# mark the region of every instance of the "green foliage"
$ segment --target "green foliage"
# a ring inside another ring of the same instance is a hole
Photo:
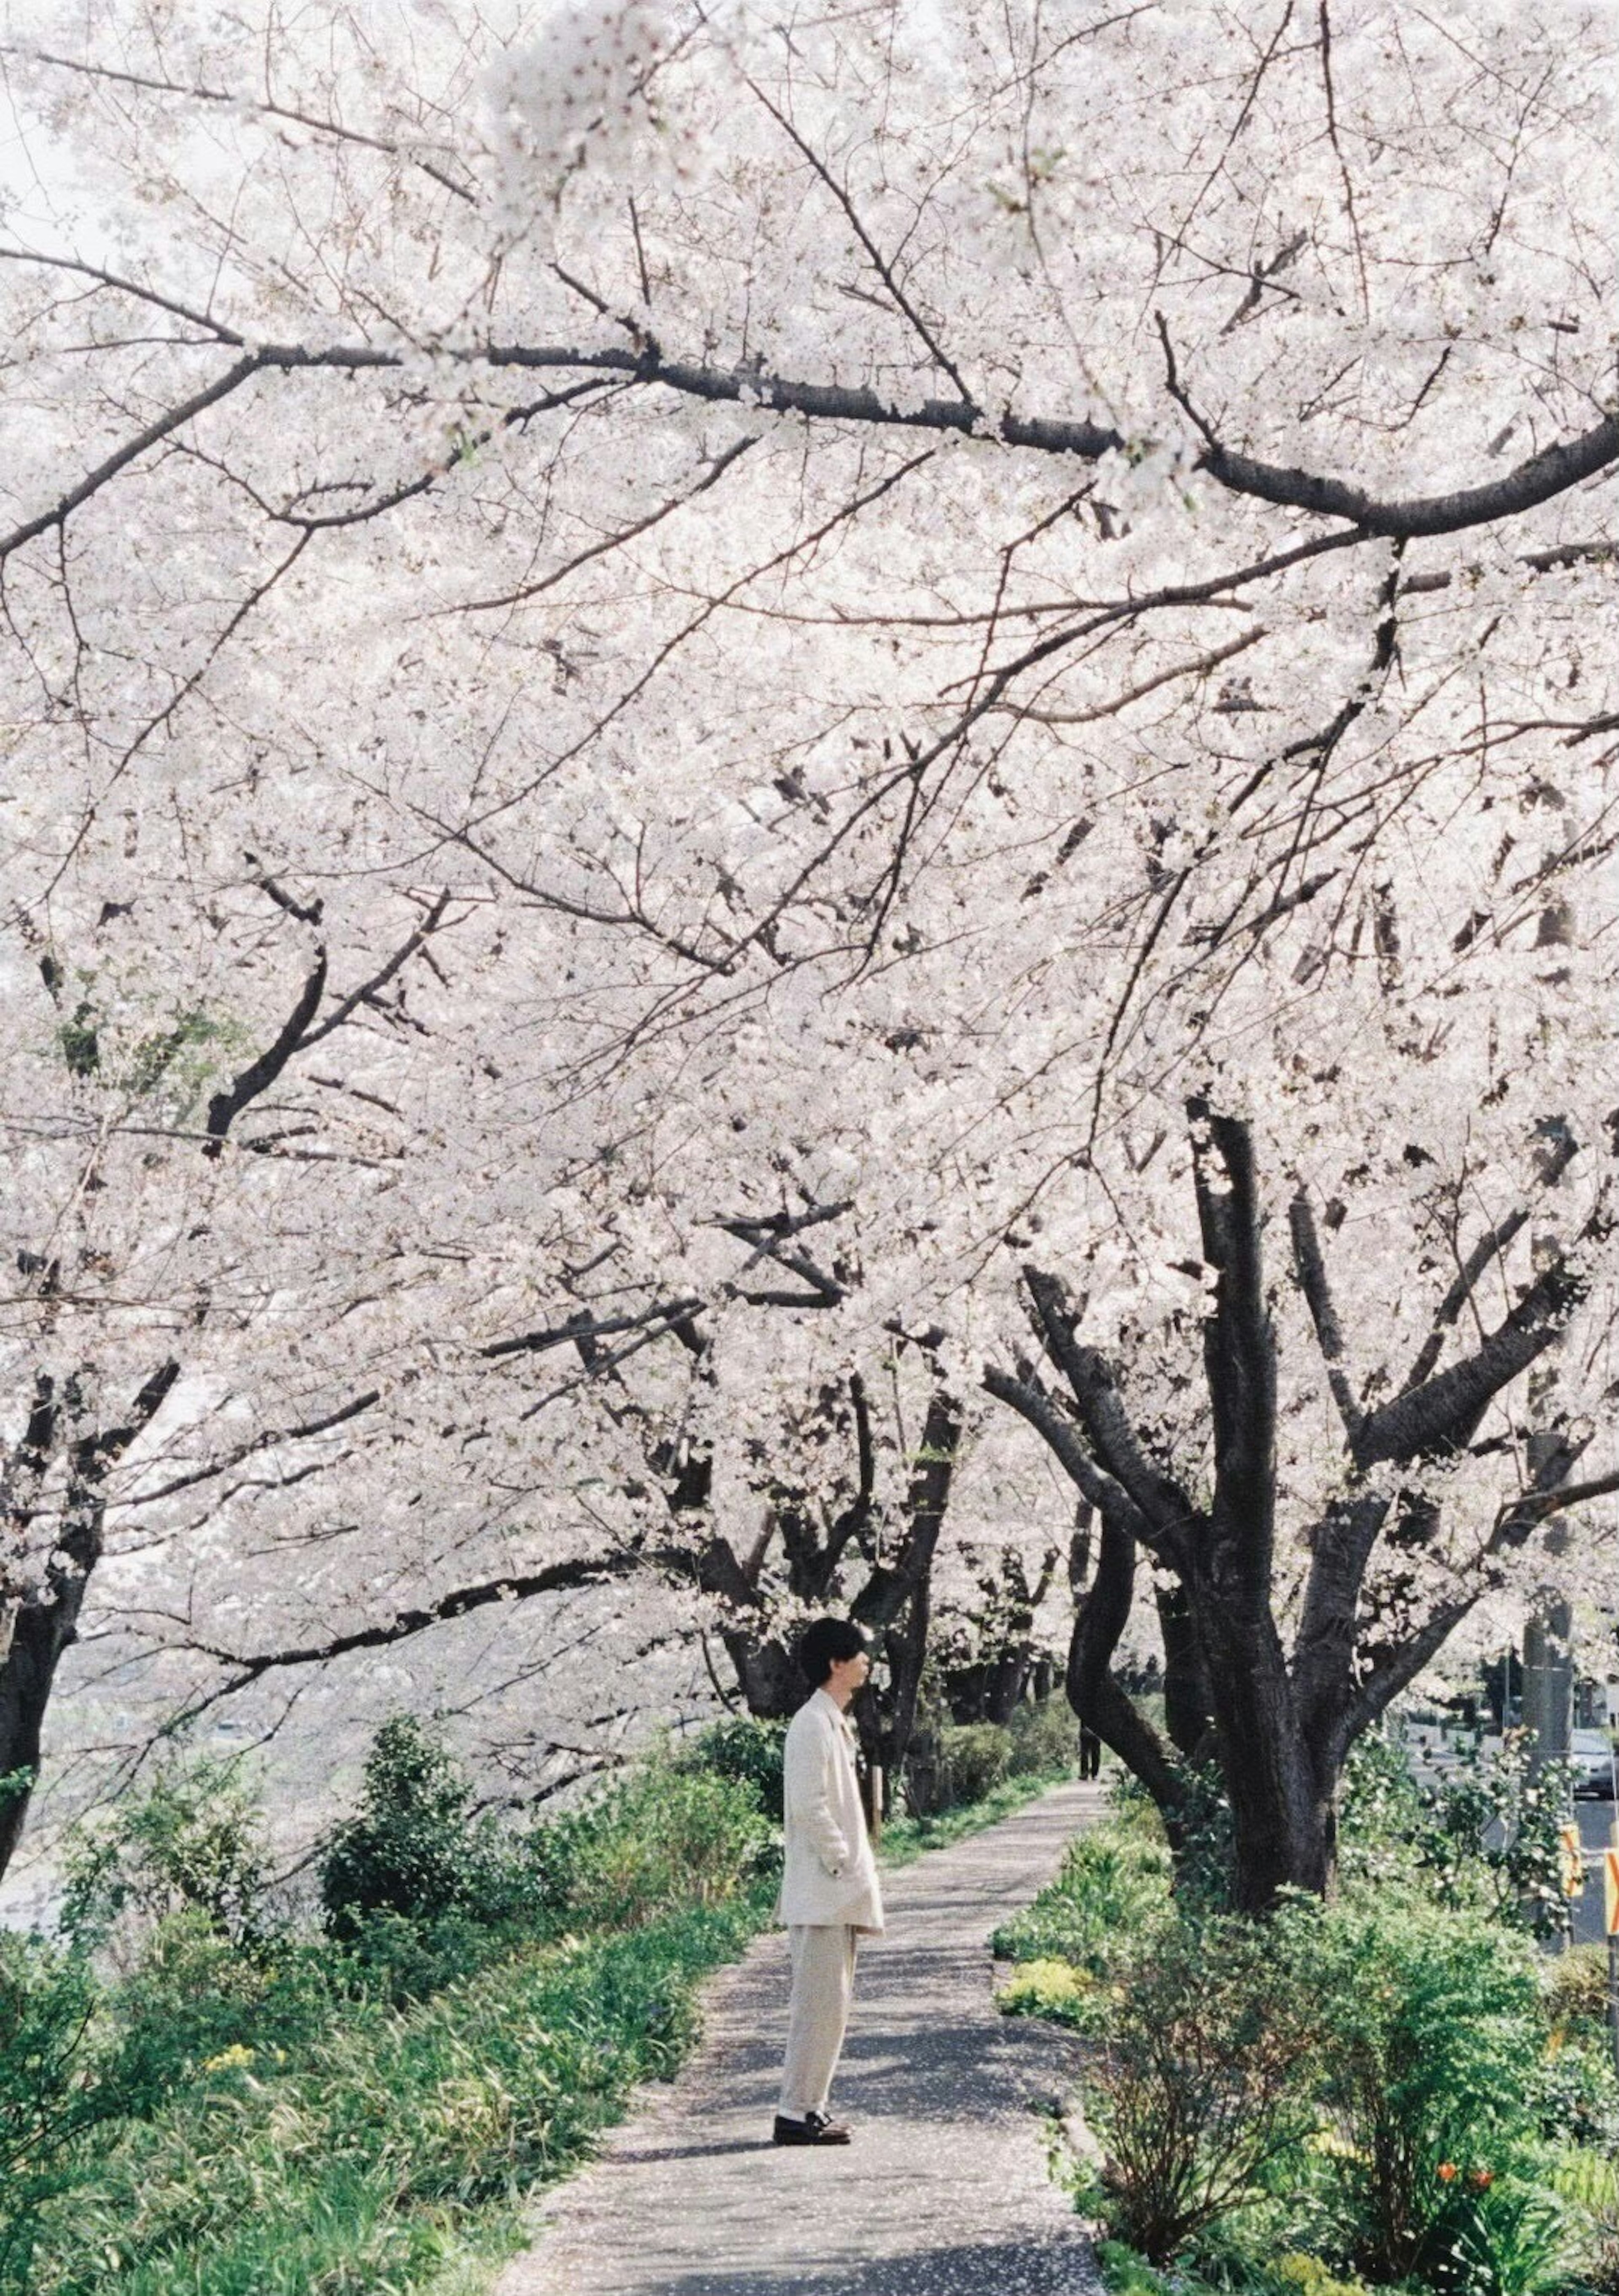
[[[1322,2040],[1319,2095],[1340,2136],[1325,2156],[1335,2185],[1345,2243],[1358,2267],[1378,2280],[1400,2279],[1418,2267],[1447,2188],[1442,2164],[1500,2169],[1533,2130],[1533,2084],[1541,2053],[1535,1964],[1528,1945],[1479,1915],[1394,1899],[1319,1907],[1302,1901],[1285,1920],[1297,1981],[1313,1997]]]
[[[366,1916],[388,1913],[422,1923],[454,1914],[478,1920],[498,1920],[512,1911],[517,1882],[496,1821],[470,1816],[471,1787],[460,1767],[416,1717],[401,1714],[380,1726],[366,1760],[361,1808],[335,1835],[320,1868],[321,1891],[329,1930],[334,1937],[372,1942],[386,1931],[368,1927]]]
[[[675,1903],[724,1904],[773,1866],[777,1844],[751,1784],[707,1771],[683,1770],[660,1759],[640,1766],[578,1812],[536,1829],[527,1847],[531,1870],[538,1873],[560,1918],[575,1928],[624,1929],[650,1919]]]
[[[1551,2034],[1526,2089],[1526,2100],[1542,2136],[1608,2147],[1619,2143],[1619,2079],[1615,2079],[1611,2042],[1606,2035],[1598,2040],[1563,2038]]]
[[[1271,2276],[1283,2296],[1364,2296],[1363,2283],[1337,2276],[1319,2257],[1298,2251],[1288,2251],[1276,2259]]]
[[[1200,2279],[1223,2288],[1274,2292],[1271,2258],[1304,2242],[1383,2282],[1419,2276],[1447,2296],[1534,2295],[1540,2252],[1555,2248],[1541,2211],[1517,2205],[1544,2137],[1572,2133],[1607,2142],[1619,2094],[1591,2027],[1547,2022],[1591,1996],[1590,1972],[1541,1990],[1540,1957],[1491,1891],[1492,1913],[1436,1903],[1427,1870],[1402,1862],[1332,1906],[1299,1898],[1263,1926],[1211,1914],[1184,1890],[1171,1897],[1168,1854],[1145,1817],[1131,1809],[1076,1838],[1057,1881],[993,1940],[1028,1972],[1005,2007],[1102,2033],[1107,2052],[1092,2084],[1092,2113],[1109,2154],[1099,2204],[1109,2228],[1157,2263],[1179,2254]]]
[[[1002,2014],[1036,2016],[1093,2036],[1105,2030],[1107,2004],[1095,1978],[1066,1959],[1038,1959],[1020,1964],[1010,1979],[995,1993],[996,2005]]]
[[[1092,2078],[1089,2112],[1108,2153],[1102,2179],[1108,2230],[1156,2264],[1167,2263],[1191,2236],[1253,2197],[1268,2170],[1300,2152],[1313,2119],[1309,2071],[1317,2039],[1312,2015],[1286,1938],[1250,1922],[1216,1916],[1200,1924],[1165,1925],[1130,1970],[1107,2033],[1104,2057]]]
[[[1214,1764],[1199,1766],[1177,1756],[1171,1759],[1178,1798],[1173,1818],[1175,1889],[1188,1909],[1216,1913],[1231,1910],[1234,1874],[1234,1836],[1231,1808],[1220,1772]],[[1166,1839],[1163,1816],[1146,1788],[1129,1773],[1120,1770],[1113,1780],[1109,1796],[1116,1817],[1159,1840]],[[1162,1697],[1141,1702],[1162,1706]]]
[[[751,1786],[765,1815],[778,1824],[783,1822],[783,1763],[786,1725],[740,1715],[707,1726],[681,1750],[679,1759],[682,1767],[696,1767]]]
[[[1619,2161],[1608,2153],[1573,2148],[1554,2162],[1549,2183],[1563,2206],[1579,2286],[1610,2296],[1619,2289]]]
[[[1566,2035],[1581,2030],[1596,2035],[1606,2028],[1608,2013],[1610,1981],[1607,1946],[1593,1943],[1570,1947],[1546,1964],[1542,1977],[1542,2007],[1553,2033]]]
[[[1059,1958],[1099,1979],[1172,1918],[1169,1850],[1138,1825],[1110,1820],[1082,1832],[1070,1844],[1059,1875],[1030,1905],[995,1931],[992,1944],[998,1957],[1021,1962]]]
[[[1563,1889],[1558,1830],[1572,1802],[1573,1773],[1565,1763],[1532,1772],[1533,1734],[1515,1730],[1496,1751],[1464,1750],[1455,1774],[1428,1784],[1417,1780],[1403,1746],[1388,1732],[1370,1732],[1355,1744],[1345,1768],[1341,1821],[1345,1877],[1376,1881],[1414,1867],[1441,1904],[1484,1911],[1545,1939],[1566,1935],[1571,1914]]]
[[[144,1797],[115,1809],[94,1832],[84,1835],[68,1857],[61,1927],[82,1948],[99,1947],[127,1912],[149,1923],[182,1911],[194,1911],[222,1936],[238,1943],[250,1943],[261,1929],[265,1863],[258,1805],[238,1762],[176,1757],[159,1771]]]
[[[83,1956],[61,1951],[37,1937],[0,1930],[0,2287],[25,2285],[37,2211],[73,2177],[68,2155],[73,2142],[102,2118],[102,2107],[95,2087],[92,2025],[97,1990]]]
[[[1114,2296],[1171,2296],[1177,2284],[1155,2269],[1140,2253],[1118,2240],[1102,2239],[1095,2243],[1095,2257],[1104,2287]]]
[[[168,1120],[182,1123],[193,1112],[206,1087],[248,1041],[240,1024],[196,1007],[182,1013],[168,1023],[119,1040],[115,1023],[112,1041],[109,1042],[107,1015],[97,1001],[95,975],[81,969],[75,975],[81,992],[70,1011],[64,1006],[69,978],[53,956],[45,958],[43,969],[45,981],[63,1015],[56,1028],[56,1044],[64,1065],[78,1079],[94,1078],[131,1099],[155,1100]]]
[[[249,2054],[273,2062],[323,2030],[333,2013],[343,1980],[342,1965],[315,1946],[285,1938],[245,1948],[233,1941],[194,1905],[162,1915],[147,1938],[135,1966],[109,1997],[102,2079],[121,2113],[144,2118],[159,2112],[176,2092],[201,2076],[221,2054],[246,2048]]]
[[[1008,1767],[1010,1775],[1058,1777],[1073,1775],[1077,1763],[1078,1724],[1064,1696],[1057,1694],[1042,1701],[1018,1704],[1008,1725],[1011,1743]]]
[[[1465,2172],[1456,2168],[1432,2219],[1419,2267],[1426,2282],[1443,2296],[1541,2296],[1567,2284],[1570,2242],[1564,2213],[1551,2194],[1518,2183],[1506,2184],[1486,2170]]]
[[[959,1806],[980,1800],[1005,1780],[1010,1767],[1014,1744],[1008,1728],[992,1722],[945,1726],[939,1730],[936,1793],[941,1807]]]
[[[923,1853],[961,1841],[1012,1814],[1048,1788],[1050,1779],[1032,1775],[1010,1776],[977,1801],[923,1816],[904,1816],[886,1821],[882,1830],[880,1850],[882,1864],[890,1867],[904,1866]]]
[[[163,2296],[421,2288],[506,2218],[512,2194],[576,2161],[635,2080],[671,2071],[692,2036],[696,1980],[759,1923],[773,1894],[776,1838],[750,1783],[656,1757],[575,1811],[517,1833],[470,1816],[467,1782],[427,1733],[409,1720],[386,1726],[372,1752],[362,1809],[338,1838],[325,1939],[273,1934],[257,1915],[256,1820],[233,1773],[189,1765],[102,1831],[80,1861],[78,1932],[100,1936],[133,1906],[146,1920],[122,1981],[96,1990],[84,1959],[8,1942],[0,1993],[0,2103],[21,2147],[0,2184],[0,2296]]]
[[[571,2167],[638,2080],[670,2073],[691,2032],[695,1986],[707,1970],[735,1949],[763,1913],[763,1898],[740,1898],[725,1906],[691,1906],[628,1933],[510,1955],[497,1966],[404,2012],[367,1998],[286,2068],[250,2047],[223,2053],[209,2077],[152,2123],[127,2123],[59,2203],[43,2210],[29,2280],[0,2278],[0,2289],[43,2296],[393,2296],[428,2286],[516,2192]]]

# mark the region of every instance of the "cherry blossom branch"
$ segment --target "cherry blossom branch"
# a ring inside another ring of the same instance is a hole
[[[1200,1518],[1197,1508],[1178,1483],[1154,1465],[1142,1450],[1109,1367],[1099,1350],[1079,1342],[1075,1334],[1075,1315],[1060,1279],[1028,1265],[1024,1278],[1037,1334],[1050,1357],[1067,1379],[1095,1459],[1130,1497],[1150,1531],[1150,1544],[1173,1562],[1180,1555],[1185,1534]]]
[[[0,55],[12,55],[91,79],[217,105],[297,126],[340,142],[350,144],[413,164],[463,202],[475,203],[475,194],[432,160],[380,136],[370,135],[327,117],[265,100],[241,96],[204,83],[177,81],[66,57],[20,43],[0,43]]]
[[[218,1703],[245,1689],[268,1673],[326,1663],[363,1650],[381,1649],[487,1607],[597,1585],[621,1576],[640,1560],[629,1555],[574,1558],[527,1573],[513,1573],[453,1591],[433,1603],[400,1612],[387,1622],[336,1635],[321,1644],[290,1646],[250,1655],[194,1641],[183,1646],[234,1669],[225,1682],[186,1705],[168,1720],[168,1731],[177,1731]]]
[[[329,1413],[293,1425],[266,1430],[217,1459],[175,1477],[151,1488],[137,1491],[120,1503],[126,1510],[150,1505],[227,1473],[258,1454],[281,1446],[306,1440],[344,1425],[375,1406],[381,1398],[381,1390],[373,1388],[364,1390]]]
[[[1005,445],[1094,461],[1128,444],[1122,433],[1083,419],[1002,415],[992,420],[966,400],[896,404],[871,388],[802,381],[749,368],[725,369],[666,358],[650,347],[637,352],[608,346],[492,344],[446,348],[440,355],[461,364],[536,370],[578,370],[621,376],[639,387],[659,387],[709,402],[746,405],[823,420],[971,435]],[[1619,414],[1612,413],[1574,439],[1555,443],[1489,483],[1432,496],[1382,497],[1333,476],[1259,461],[1207,439],[1194,465],[1229,492],[1348,522],[1354,540],[1447,534],[1512,518],[1556,497],[1619,462]],[[408,364],[410,354],[370,347],[261,346],[199,392],[157,417],[44,512],[0,539],[0,562],[41,533],[61,527],[72,512],[136,459],[262,372],[399,370]]]
[[[1467,1255],[1435,1314],[1431,1328],[1400,1390],[1402,1395],[1420,1388],[1434,1372],[1448,1334],[1473,1297],[1479,1282],[1493,1262],[1499,1261],[1532,1217],[1531,1207],[1520,1207],[1478,1239]],[[1566,1128],[1558,1137],[1547,1159],[1541,1177],[1546,1186],[1555,1186],[1577,1152],[1578,1143]]]

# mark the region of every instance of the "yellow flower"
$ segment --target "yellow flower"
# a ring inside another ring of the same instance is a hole
[[[250,2047],[239,2043],[232,2046],[204,2062],[202,2071],[209,2073],[237,2068],[245,2068],[254,2062],[256,2052]]]

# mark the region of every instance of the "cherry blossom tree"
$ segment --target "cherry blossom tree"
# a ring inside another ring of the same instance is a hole
[[[922,1349],[989,1453],[1034,1419],[1020,1475],[1039,1552],[1067,1527],[1050,1460],[1110,1514],[1070,1679],[1097,1714],[1129,1535],[1161,1578],[1182,1753],[1212,1749],[1233,1792],[1247,1898],[1326,1876],[1335,1763],[1378,1685],[1476,1608],[1559,1568],[1540,1523],[1601,1477],[1612,1283],[1604,1194],[1611,1105],[1615,382],[1611,26],[1528,9],[1280,0],[1263,22],[1210,5],[879,7],[848,18],[580,2],[487,24],[424,7],[384,53],[364,8],[187,24],[129,5],[27,19],[4,50],[21,153],[1,262],[14,367],[4,521],[11,913],[68,976],[110,908],[126,943],[131,1040],[206,1006],[177,990],[257,884],[341,907],[363,979],[398,947],[405,905],[446,898],[443,969],[358,1088],[391,1101],[418,1258],[386,1262],[364,1188],[324,1188],[274,1301],[323,1339],[324,1270],[371,1297],[389,1362],[443,1380],[445,1443],[570,1493],[600,1473],[650,1538],[602,1382],[689,1384],[679,1327],[715,1333],[692,1427],[767,1460],[820,1388]],[[738,1234],[837,1205],[838,1299],[760,1309],[739,1297]],[[604,1348],[594,1366],[513,1346],[584,1311]],[[247,988],[218,998],[256,1060],[288,1022]],[[18,1431],[48,1309],[30,1295],[15,1335]],[[1168,1762],[1121,1713],[1108,1727],[1171,1794]],[[204,1240],[184,1234],[173,1291],[206,1288]],[[1103,1365],[1119,1414],[1079,1391],[1067,1357]],[[113,1390],[118,1431],[163,1354]],[[1280,1824],[1280,1873],[1252,1846]]]

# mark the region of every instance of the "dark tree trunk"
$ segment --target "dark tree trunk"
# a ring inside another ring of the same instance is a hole
[[[1327,1893],[1335,1874],[1337,1788],[1350,1747],[1429,1662],[1498,1575],[1494,1560],[1561,1509],[1619,1487],[1619,1474],[1568,1480],[1587,1440],[1548,1412],[1549,1382],[1530,1383],[1529,1488],[1504,1504],[1484,1538],[1474,1582],[1412,1617],[1407,1570],[1378,1577],[1374,1566],[1380,1538],[1407,1553],[1432,1547],[1442,1528],[1439,1505],[1419,1484],[1391,1500],[1380,1468],[1452,1458],[1473,1443],[1490,1403],[1554,1347],[1588,1282],[1576,1253],[1544,1238],[1531,1281],[1511,1286],[1513,1304],[1493,1329],[1484,1329],[1484,1303],[1502,1285],[1504,1255],[1532,1215],[1515,1210],[1468,1247],[1456,1238],[1457,1275],[1408,1374],[1386,1366],[1370,1387],[1389,1399],[1369,1409],[1354,1391],[1312,1209],[1301,1190],[1289,1206],[1294,1280],[1307,1307],[1344,1433],[1344,1488],[1304,1535],[1312,1556],[1292,1649],[1285,1650],[1274,1611],[1276,1350],[1260,1258],[1263,1215],[1248,1128],[1196,1102],[1189,1106],[1203,1263],[1215,1279],[1203,1327],[1203,1374],[1215,1458],[1212,1500],[1200,1507],[1137,1432],[1110,1365],[1076,1337],[1076,1318],[1059,1281],[1036,1267],[1025,1269],[1029,1316],[1044,1357],[1067,1384],[1054,1395],[1030,1364],[985,1369],[984,1386],[1039,1432],[1103,1527],[1094,1584],[1075,1574],[1076,1614],[1067,1680],[1071,1704],[1155,1797],[1173,1847],[1184,1849],[1199,1790],[1193,1767],[1214,1767],[1231,1811],[1235,1903],[1263,1913],[1285,1887]],[[1112,1663],[1131,1612],[1138,1552],[1154,1562],[1166,1668],[1164,1735],[1120,1683]],[[1577,1152],[1565,1126],[1544,1126],[1539,1184],[1553,1190]],[[1454,1333],[1477,1332],[1471,1351],[1438,1368]],[[1599,1204],[1574,1242],[1596,1235],[1607,1216]]]
[[[24,1593],[12,1604],[9,1640],[0,1659],[0,1778],[9,1782],[0,1798],[0,1874],[4,1874],[20,1841],[39,1766],[44,1726],[61,1656],[76,1639],[84,1601],[102,1553],[108,1473],[153,1418],[180,1374],[173,1360],[162,1364],[139,1391],[121,1423],[86,1427],[84,1398],[91,1384],[86,1377],[58,1383],[47,1374],[39,1376],[26,1435],[6,1466],[6,1525],[20,1552],[30,1524],[47,1506],[52,1476],[60,1477],[60,1520],[53,1551],[40,1588]]]

